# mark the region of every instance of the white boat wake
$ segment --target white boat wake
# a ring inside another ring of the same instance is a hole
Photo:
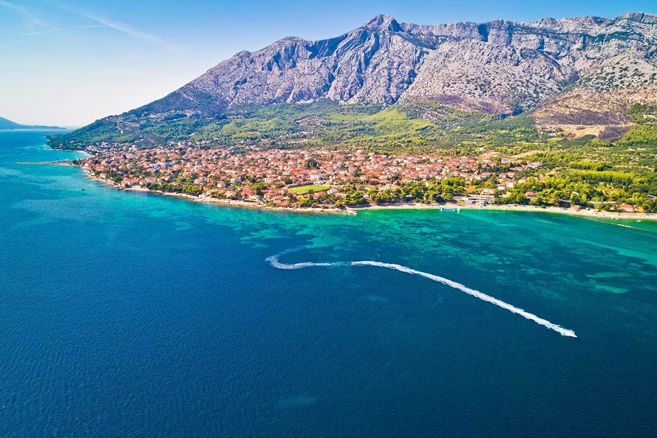
[[[550,322],[531,313],[476,290],[467,287],[461,284],[437,275],[415,270],[401,265],[395,264],[372,261],[356,261],[344,262],[322,263],[306,262],[291,264],[280,263],[279,258],[283,255],[302,250],[305,247],[300,247],[287,250],[266,259],[272,266],[278,269],[293,270],[314,267],[351,266],[371,266],[395,270],[409,274],[421,276],[448,286],[461,291],[514,313],[567,337],[577,337],[574,331]]]

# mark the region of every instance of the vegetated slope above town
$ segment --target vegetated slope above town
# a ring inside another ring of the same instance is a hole
[[[632,123],[626,112],[636,103],[657,104],[657,16],[631,12],[613,19],[589,17],[521,23],[499,20],[481,24],[462,22],[450,24],[422,25],[399,23],[389,16],[379,16],[357,29],[335,38],[319,41],[285,38],[257,52],[240,52],[164,98],[127,113],[102,119],[76,132],[56,138],[53,143],[68,147],[80,147],[100,141],[140,144],[144,147],[192,138],[209,140],[221,145],[266,141],[276,146],[305,142],[327,145],[358,139],[382,139],[389,143],[414,139],[438,144],[444,128],[482,125],[522,113],[542,131],[575,130],[590,126],[598,134],[610,126],[625,129]]]

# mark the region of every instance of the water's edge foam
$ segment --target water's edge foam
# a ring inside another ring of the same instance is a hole
[[[400,265],[396,264],[371,261],[356,261],[344,262],[322,263],[306,262],[291,264],[287,264],[279,262],[279,257],[292,252],[301,251],[304,247],[290,249],[269,257],[266,259],[274,268],[286,270],[293,270],[314,267],[349,266],[371,266],[395,270],[408,274],[421,276],[446,285],[493,304],[523,317],[547,328],[553,330],[566,337],[577,337],[574,331],[569,329],[564,328],[517,307],[451,280],[432,274],[416,270]]]

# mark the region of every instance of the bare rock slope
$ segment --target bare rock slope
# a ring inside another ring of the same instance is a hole
[[[573,124],[621,124],[626,122],[624,112],[633,102],[657,101],[657,16],[639,13],[629,13],[613,19],[589,17],[521,23],[501,20],[481,24],[465,22],[435,25],[400,24],[390,16],[378,16],[358,29],[329,40],[308,41],[298,38],[285,38],[257,52],[240,52],[173,93],[140,109],[151,114],[185,111],[189,113],[215,114],[242,107],[283,102],[303,103],[321,98],[329,98],[340,102],[387,105],[412,100],[426,100],[442,103],[459,109],[501,114],[516,114],[530,109],[538,124],[546,127]]]

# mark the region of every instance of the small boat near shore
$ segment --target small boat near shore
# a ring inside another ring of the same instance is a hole
[[[455,212],[460,213],[460,211],[461,209],[457,207],[458,208],[446,208],[441,206],[440,209],[441,212],[445,211],[448,212]]]

